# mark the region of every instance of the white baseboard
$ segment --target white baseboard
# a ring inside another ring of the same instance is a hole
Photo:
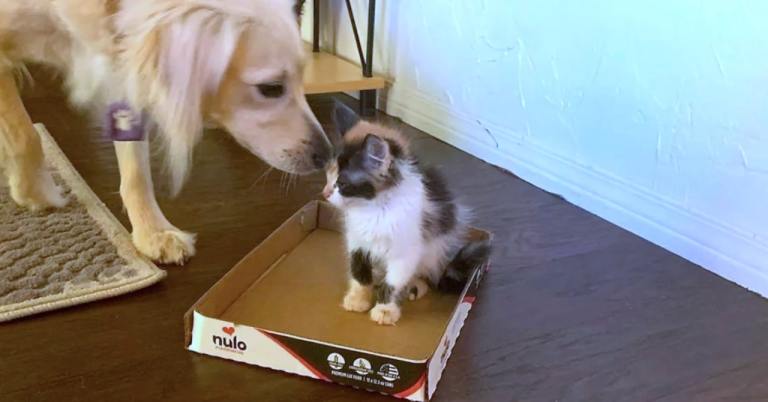
[[[380,104],[389,113],[420,129],[489,163],[506,169],[537,187],[562,196],[570,202],[644,238],[764,297],[768,297],[768,245],[727,224],[696,213],[632,183],[560,156],[548,150],[524,140],[520,134],[507,131],[499,127],[491,127],[495,133],[504,132],[503,136],[492,137],[489,131],[476,120],[416,91],[394,85]]]

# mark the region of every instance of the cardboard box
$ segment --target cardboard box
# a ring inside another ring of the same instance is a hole
[[[432,292],[420,300],[404,302],[402,317],[396,326],[380,326],[370,320],[368,314],[343,311],[340,305],[347,285],[347,264],[337,211],[326,203],[315,201],[306,205],[244,258],[206,293],[185,315],[186,345],[191,351],[341,384],[349,385],[416,401],[426,401],[433,395],[448,358],[475,298],[478,285],[488,266],[477,268],[461,295]],[[475,229],[471,236],[490,239],[489,233]]]

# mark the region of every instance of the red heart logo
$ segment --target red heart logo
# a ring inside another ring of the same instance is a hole
[[[235,328],[233,327],[224,327],[223,326],[222,331],[231,336],[235,331]]]

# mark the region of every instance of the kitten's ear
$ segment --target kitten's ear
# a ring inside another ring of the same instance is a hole
[[[350,108],[344,104],[338,101],[335,101],[333,116],[333,120],[338,134],[342,136],[358,123],[360,121],[360,117]]]
[[[367,169],[372,170],[380,168],[383,165],[389,154],[389,144],[381,138],[373,134],[368,134],[365,139],[363,144],[364,156],[364,165]]]

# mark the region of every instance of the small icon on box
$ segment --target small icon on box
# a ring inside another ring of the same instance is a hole
[[[329,355],[327,359],[328,363],[331,368],[335,370],[339,370],[343,369],[345,364],[345,360],[342,355],[339,354],[334,352]]]
[[[378,372],[379,376],[380,376],[385,380],[390,381],[394,381],[399,379],[399,371],[395,365],[387,363],[381,366]]]
[[[371,367],[371,363],[367,360],[363,358],[358,358],[354,360],[354,361],[351,367],[353,371],[354,371],[360,375],[367,375],[372,372]]]

